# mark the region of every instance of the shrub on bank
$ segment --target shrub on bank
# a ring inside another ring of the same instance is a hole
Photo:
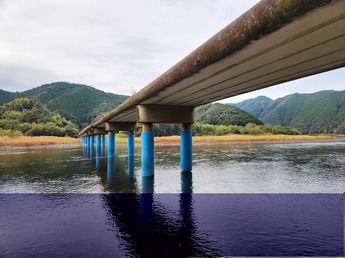
[[[272,125],[268,124],[264,125],[257,125],[253,123],[249,123],[245,126],[229,125],[214,125],[198,123],[193,124],[193,134],[196,136],[204,136],[209,135],[218,136],[232,134],[243,134],[243,135],[247,134],[252,135],[267,134],[271,134],[275,135],[279,134],[292,135],[301,135],[302,133],[298,130],[294,128],[289,127],[285,127],[277,125]]]
[[[14,137],[23,136],[23,134],[19,131],[15,131],[7,129],[0,129],[0,137]]]

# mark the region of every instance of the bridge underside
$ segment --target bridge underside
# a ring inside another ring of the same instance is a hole
[[[108,131],[108,157],[114,156],[115,133],[120,130],[129,130],[128,151],[128,156],[134,156],[134,139],[133,132],[137,122],[142,122],[142,176],[154,176],[154,137],[152,129],[152,123],[180,123],[184,125],[181,133],[180,158],[181,172],[188,172],[192,171],[192,138],[191,125],[194,121],[194,107],[241,94],[345,66],[345,0],[263,0],[170,69],[118,107],[81,131],[80,136],[88,135],[84,139],[91,154],[95,133],[97,149],[101,149],[101,138],[98,134],[104,134]]]
[[[259,17],[252,17],[261,13],[266,16],[271,15],[264,21],[270,24],[270,19],[274,22],[276,13],[270,14],[267,6],[260,3],[224,29],[203,45],[135,95],[121,107],[112,111],[95,124],[96,127],[105,127],[105,122],[138,122],[137,109],[137,104],[155,105],[190,106],[194,107],[270,86],[345,66],[345,1],[338,0],[311,10],[302,16],[292,17],[292,21],[283,25],[279,24],[275,25],[280,28],[264,36],[261,26],[269,26],[260,24]],[[231,48],[230,54],[211,64],[207,64],[210,55],[216,54],[223,43],[228,45],[224,47]],[[218,50],[212,49],[212,44]],[[197,66],[204,66],[200,70]],[[244,37],[249,37],[248,41]]]

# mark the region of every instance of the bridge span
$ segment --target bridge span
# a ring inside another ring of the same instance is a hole
[[[133,133],[137,123],[142,123],[142,176],[150,176],[154,175],[154,138],[152,130],[152,123],[179,123],[183,125],[181,135],[181,172],[190,172],[192,168],[192,138],[191,125],[194,121],[194,108],[198,106],[296,79],[340,68],[345,66],[345,0],[262,0],[257,4],[223,29],[198,48],[130,98],[96,122],[83,129],[79,134],[90,149],[94,149],[94,136],[96,136],[96,147],[98,151],[105,142],[104,134],[108,134],[108,156],[114,155],[115,133],[119,131],[129,131],[128,150],[128,155],[134,155],[134,138]]]

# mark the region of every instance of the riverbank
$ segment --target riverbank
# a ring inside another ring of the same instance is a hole
[[[45,136],[40,136],[34,137],[24,136],[10,137],[6,136],[4,137],[0,137],[0,148],[11,147],[37,147],[61,146],[70,145],[81,145],[82,141],[79,139],[68,137]]]
[[[332,140],[345,140],[345,138],[331,135],[318,135],[314,136],[308,135],[243,135],[233,134],[235,135],[213,136],[193,136],[193,143],[197,144],[221,142],[251,142],[274,141],[309,141]],[[38,137],[18,136],[20,137],[0,137],[0,148],[17,147],[51,147],[76,146],[83,144],[81,140],[69,137],[42,136]],[[164,137],[155,137],[155,143],[159,145],[172,144],[178,144],[180,141],[180,136],[168,136]],[[116,137],[116,143],[123,144],[127,144],[127,137]],[[135,143],[141,143],[141,137],[135,137]]]

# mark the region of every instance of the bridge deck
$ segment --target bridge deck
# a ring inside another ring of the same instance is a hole
[[[144,104],[183,106],[198,106],[270,86],[345,66],[345,0],[287,0],[283,1],[263,0],[226,27],[170,69],[118,107],[107,114],[95,123],[90,125],[81,131],[81,135],[93,127],[105,127],[105,122],[137,122],[137,105]]]

